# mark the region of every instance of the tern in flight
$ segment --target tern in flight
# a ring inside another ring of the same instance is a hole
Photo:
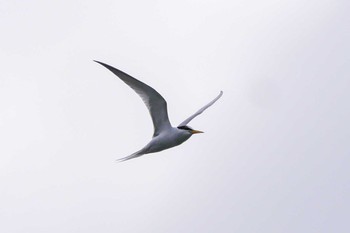
[[[124,161],[138,157],[147,154],[157,152],[180,145],[187,140],[194,134],[203,133],[202,131],[195,130],[187,125],[190,121],[212,105],[222,96],[223,92],[221,91],[219,95],[214,99],[191,116],[185,120],[177,127],[172,127],[169,120],[167,110],[167,103],[163,97],[155,90],[151,87],[125,73],[111,66],[101,62],[95,61],[105,67],[117,76],[130,87],[140,96],[147,107],[151,116],[154,128],[154,133],[151,141],[144,147],[140,150],[126,157],[120,159],[117,161]]]

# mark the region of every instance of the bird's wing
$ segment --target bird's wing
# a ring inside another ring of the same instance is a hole
[[[167,109],[167,104],[164,98],[155,90],[151,87],[142,82],[119,70],[113,67],[98,61],[94,61],[102,65],[111,71],[136,92],[140,96],[147,107],[151,116],[153,122],[154,130],[154,136],[158,135],[162,131],[167,129],[171,127],[168,116]]]
[[[221,92],[220,90],[220,94],[214,99],[206,105],[200,109],[194,114],[188,118],[179,125],[180,128],[180,126],[184,126],[186,125],[193,119],[197,116],[204,112],[204,111],[216,102],[223,94],[222,90]]]

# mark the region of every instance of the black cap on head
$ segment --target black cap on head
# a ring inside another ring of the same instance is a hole
[[[191,130],[189,131],[193,130],[193,129],[187,126],[180,126],[176,128],[184,130]]]

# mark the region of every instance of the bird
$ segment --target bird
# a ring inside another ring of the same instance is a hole
[[[138,94],[141,98],[148,109],[151,116],[154,128],[154,132],[151,141],[141,149],[130,155],[117,160],[120,162],[136,158],[143,155],[157,152],[177,146],[189,139],[192,135],[202,133],[202,131],[196,130],[187,125],[188,123],[212,105],[223,95],[223,91],[220,91],[219,95],[181,123],[176,127],[172,126],[169,120],[167,109],[167,102],[155,89],[142,82],[122,71],[102,62],[94,60],[96,62],[109,70],[118,77]]]

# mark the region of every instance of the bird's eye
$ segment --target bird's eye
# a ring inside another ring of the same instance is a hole
[[[181,126],[179,127],[178,128],[178,129],[187,130],[193,130],[187,126]]]

